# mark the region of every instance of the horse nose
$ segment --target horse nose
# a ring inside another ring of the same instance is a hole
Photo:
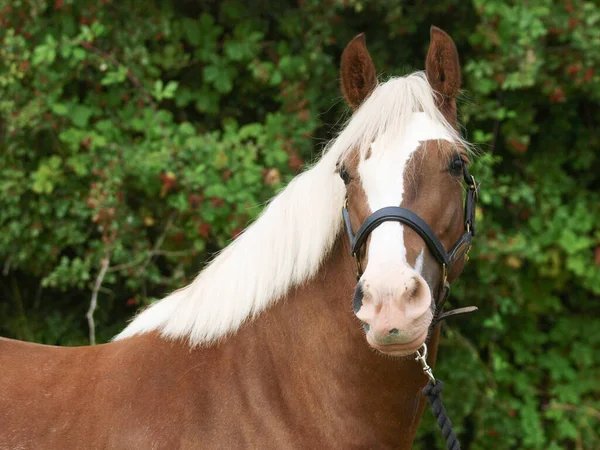
[[[353,305],[355,314],[366,326],[368,332],[381,337],[392,339],[396,341],[403,341],[413,336],[415,328],[422,328],[430,315],[431,295],[428,285],[422,277],[412,270],[398,277],[366,277],[356,288]]]
[[[405,282],[403,284],[400,295],[391,296],[393,302],[394,300],[397,307],[405,310],[407,318],[411,319],[415,319],[421,316],[429,309],[431,302],[431,296],[429,288],[426,282],[421,276],[416,275],[411,277]]]

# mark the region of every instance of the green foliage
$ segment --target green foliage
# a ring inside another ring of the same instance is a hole
[[[559,449],[600,447],[600,366],[597,355],[600,349],[600,251],[599,136],[595,129],[600,113],[600,6],[581,0],[390,2],[379,0],[260,2],[238,0],[193,2],[139,2],[108,0],[6,1],[0,8],[0,108],[2,140],[0,159],[0,318],[0,334],[52,344],[74,345],[87,343],[85,313],[103,257],[111,261],[102,285],[96,318],[99,341],[110,339],[138,307],[189,281],[213,252],[226,245],[260,210],[259,206],[291,179],[305,161],[312,160],[342,114],[337,67],[343,45],[364,30],[378,70],[395,75],[422,68],[430,23],[450,31],[462,55],[465,95],[460,108],[468,136],[485,152],[472,171],[483,184],[479,214],[480,222],[473,257],[453,292],[456,305],[477,304],[482,311],[473,319],[447,325],[435,374],[448,381],[445,403],[467,448]],[[415,448],[443,447],[427,411]]]

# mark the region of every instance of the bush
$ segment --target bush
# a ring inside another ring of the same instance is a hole
[[[96,314],[97,340],[107,341],[139,307],[190,281],[212,253],[225,245],[261,211],[259,207],[315,156],[345,110],[340,99],[337,66],[343,46],[358,32],[365,31],[378,69],[392,75],[422,68],[432,22],[450,32],[457,43],[463,62],[465,95],[460,109],[468,136],[486,152],[471,170],[483,184],[479,230],[472,261],[454,290],[454,304],[479,304],[481,312],[470,320],[447,325],[436,374],[447,381],[446,405],[467,448],[600,448],[599,424],[600,266],[598,122],[600,101],[600,7],[580,0],[512,2],[506,0],[459,2],[450,0],[401,4],[373,0],[266,2],[256,0],[144,2],[105,0],[20,0],[1,8],[0,107],[3,149],[0,158],[0,257],[2,261],[0,334],[64,346],[88,343],[85,314],[103,262],[108,262]],[[416,448],[442,447],[427,411]]]

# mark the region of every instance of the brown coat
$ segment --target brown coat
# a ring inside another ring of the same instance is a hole
[[[185,342],[166,340],[153,333],[94,347],[62,348],[0,339],[0,449],[106,449],[313,448],[411,448],[425,401],[420,392],[427,380],[414,360],[392,360],[374,352],[365,342],[364,331],[352,311],[351,301],[355,270],[347,254],[347,244],[340,240],[315,278],[304,286],[292,292],[257,319],[244,325],[236,334],[212,347],[191,349]],[[429,343],[431,360],[435,359],[438,332]]]

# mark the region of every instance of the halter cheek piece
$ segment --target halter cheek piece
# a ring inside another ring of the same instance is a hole
[[[385,207],[376,211],[368,217],[355,234],[353,232],[347,207],[347,198],[342,211],[351,246],[351,255],[355,258],[357,265],[357,280],[363,273],[360,260],[360,252],[370,234],[381,224],[388,221],[399,222],[408,226],[412,229],[424,240],[432,254],[441,265],[442,269],[442,278],[438,293],[435,315],[432,326],[449,317],[473,312],[478,309],[474,306],[455,309],[442,314],[443,306],[448,297],[450,288],[447,277],[454,264],[462,257],[467,258],[471,245],[472,239],[475,234],[475,211],[479,193],[479,184],[470,174],[466,165],[463,165],[463,178],[468,187],[464,209],[464,216],[465,232],[448,253],[438,238],[424,220],[410,210],[400,207]]]

